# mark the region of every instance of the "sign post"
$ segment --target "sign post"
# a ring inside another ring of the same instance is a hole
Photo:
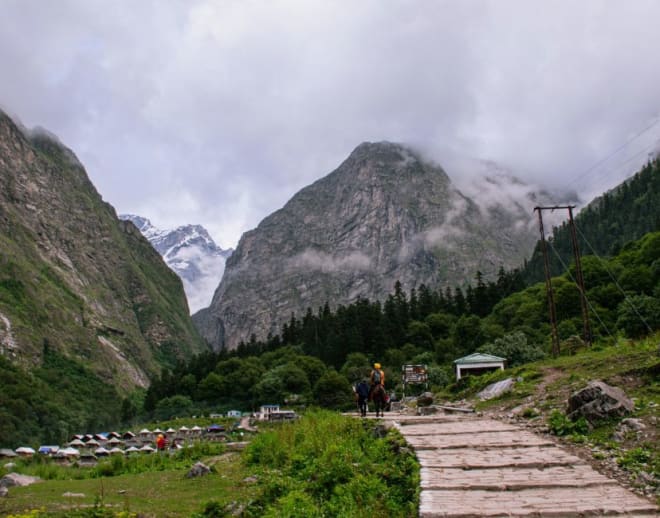
[[[402,366],[403,397],[405,397],[406,389],[408,385],[425,385],[426,390],[428,387],[428,377],[427,366],[419,364],[418,365],[408,364]]]

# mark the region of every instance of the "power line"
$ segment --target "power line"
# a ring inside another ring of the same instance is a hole
[[[610,269],[607,267],[607,263],[599,256],[591,244],[581,230],[576,225],[576,228],[580,234],[580,235],[592,252],[600,262],[601,264],[612,280],[617,288],[623,296],[626,302],[633,310],[638,317],[646,327],[651,334],[653,331],[651,327],[639,312],[626,293],[619,284],[617,280],[614,276]]]
[[[614,338],[606,325],[600,317],[598,313],[595,308],[591,302],[587,297],[585,292],[581,289],[576,280],[571,273],[569,268],[563,260],[560,255],[552,244],[550,242],[550,246],[554,253],[556,255],[566,272],[582,294],[584,298],[590,309],[596,317],[598,321],[605,330],[608,335],[612,338]]]
[[[656,116],[655,120],[650,124],[641,130],[621,145],[581,173],[575,176],[573,180],[566,185],[571,185],[584,177],[592,171],[607,161],[621,151],[626,148],[629,144],[637,139],[657,125],[660,121],[660,116]]]

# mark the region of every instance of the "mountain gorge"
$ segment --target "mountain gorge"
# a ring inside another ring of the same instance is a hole
[[[181,282],[132,223],[119,220],[113,208],[101,198],[75,155],[52,135],[42,130],[25,130],[0,111],[0,352],[15,365],[34,368],[55,355],[72,365],[78,365],[92,376],[124,393],[138,386],[146,387],[159,369],[206,349],[191,321]]]
[[[232,249],[222,250],[213,240],[206,229],[200,225],[185,225],[172,230],[162,230],[157,228],[146,218],[135,215],[125,214],[118,217],[123,220],[131,221],[149,241],[152,245],[161,255],[169,267],[181,278],[191,312],[195,312],[209,304],[223,274],[226,260],[233,253]]]
[[[547,194],[528,191],[513,204],[498,202],[509,188],[525,191],[520,181],[498,174],[486,180],[487,188],[481,190],[481,203],[457,189],[445,171],[438,165],[424,160],[414,151],[397,143],[361,143],[335,171],[300,191],[281,209],[264,219],[257,228],[244,234],[232,256],[227,260],[225,273],[209,307],[194,315],[195,323],[211,347],[233,349],[241,342],[279,332],[281,325],[294,314],[301,315],[308,307],[314,310],[328,302],[334,307],[360,299],[381,300],[393,291],[396,280],[406,289],[423,284],[434,288],[461,285],[473,280],[478,271],[487,279],[494,279],[499,269],[519,266],[532,250],[537,237],[532,210],[535,205],[549,201]]]

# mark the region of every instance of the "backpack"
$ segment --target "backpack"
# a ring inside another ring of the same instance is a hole
[[[381,374],[380,370],[376,369],[373,371],[373,375],[372,379],[374,384],[380,384],[381,382]]]

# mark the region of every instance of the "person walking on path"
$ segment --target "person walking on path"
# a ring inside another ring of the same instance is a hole
[[[362,379],[357,385],[355,389],[357,397],[358,404],[358,408],[362,417],[366,417],[367,409],[367,401],[369,397],[370,389],[366,379]]]

